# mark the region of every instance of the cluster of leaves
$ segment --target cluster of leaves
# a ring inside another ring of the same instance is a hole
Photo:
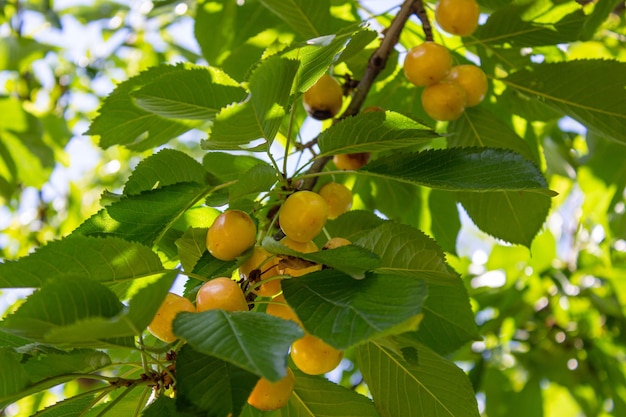
[[[541,384],[566,388],[587,416],[626,410],[623,327],[626,301],[620,276],[624,234],[623,134],[626,130],[626,67],[606,31],[625,37],[623,21],[611,14],[618,2],[601,0],[588,9],[575,2],[479,2],[488,18],[472,37],[457,39],[436,32],[435,40],[447,44],[460,64],[476,56],[490,79],[489,97],[457,121],[439,126],[419,108],[419,91],[405,80],[395,50],[369,91],[365,104],[383,106],[386,112],[360,113],[325,126],[313,146],[304,146],[306,116],[300,97],[327,70],[355,81],[363,76],[380,34],[362,21],[364,9],[355,1],[202,1],[193,9],[194,33],[206,65],[187,53],[188,63],[154,65],[122,82],[104,100],[87,133],[98,137],[100,147],[146,153],[117,194],[107,193],[102,208],[66,235],[19,259],[0,264],[0,287],[38,289],[3,318],[0,330],[0,407],[68,382],[80,381],[65,398],[36,415],[174,415],[262,416],[245,402],[258,377],[277,380],[286,373],[288,346],[303,333],[292,323],[264,314],[262,298],[250,312],[209,311],[178,316],[173,330],[185,341],[165,346],[144,331],[177,276],[185,276],[184,294],[192,299],[203,281],[233,273],[250,254],[229,262],[214,259],[205,249],[205,234],[213,218],[226,207],[249,211],[258,220],[263,246],[272,253],[296,255],[329,268],[282,283],[284,294],[308,331],[347,354],[341,383],[297,373],[294,394],[284,409],[262,415],[361,416],[479,416],[475,392],[484,392],[487,415],[550,415],[542,400]],[[348,184],[358,198],[359,208],[327,223],[326,234],[350,239],[354,245],[305,255],[281,246],[272,238],[275,209],[295,183],[333,180]],[[13,96],[0,101],[14,117],[0,121],[0,143],[10,152],[3,152],[3,195],[9,199],[27,177],[15,164],[26,137],[44,141],[49,152],[54,131],[28,112],[25,97]],[[580,187],[588,199],[580,225],[589,237],[571,234],[578,245],[561,264],[555,236],[542,228],[552,206],[568,208]],[[458,203],[484,233],[518,246],[495,245],[485,265],[472,264],[456,249],[461,226]],[[342,172],[325,162],[333,154],[371,152],[373,160],[357,172]],[[160,148],[194,132],[203,132],[201,161],[194,152]],[[398,51],[423,42],[423,30],[418,20],[409,20],[401,31]],[[558,127],[565,115],[588,129],[585,139]],[[389,28],[396,10],[373,17],[376,24]],[[485,285],[496,270],[505,277],[503,285]],[[594,46],[600,59],[574,59]],[[454,361],[469,363],[469,377]],[[30,147],[22,151],[32,158],[41,156]],[[20,35],[6,42],[28,42]],[[592,239],[599,224],[604,234]]]

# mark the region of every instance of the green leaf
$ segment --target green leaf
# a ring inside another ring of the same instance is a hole
[[[96,396],[96,393],[88,395],[78,395],[74,397],[67,398],[52,405],[47,407],[33,415],[33,417],[63,417],[78,416],[86,410],[93,406],[94,400]]]
[[[474,316],[467,291],[461,278],[457,277],[451,286],[429,285],[427,298],[422,309],[424,314],[417,333],[411,333],[413,337],[440,354],[452,353],[469,341],[480,339]]]
[[[428,199],[431,221],[431,232],[437,243],[446,251],[456,255],[456,248],[457,238],[461,228],[461,224],[458,211],[456,198],[454,194],[439,190],[431,190]]]
[[[208,121],[212,120],[222,107],[243,99],[246,93],[237,83],[219,69],[212,67],[194,67],[177,65],[173,70],[131,92],[131,96],[135,98],[135,103],[142,109],[165,118],[174,119],[184,119]]]
[[[100,238],[76,235],[52,242],[38,249],[29,255],[16,261],[10,261],[0,264],[0,287],[7,288],[40,287],[50,280],[61,279],[65,277],[81,277],[86,280],[96,281],[105,284],[114,284],[127,282],[163,272],[164,268],[158,256],[145,246],[127,241],[114,237]]]
[[[349,276],[338,271],[326,270],[305,275],[295,279],[283,280],[281,284],[286,299],[303,323],[308,332],[322,339],[337,349],[345,349],[371,339],[394,331],[394,327],[407,322],[420,313],[423,301],[427,294],[425,282],[412,277],[376,274],[370,274],[361,280],[355,280]]]
[[[0,407],[2,407],[13,401],[14,394],[18,393],[29,385],[31,381],[26,371],[20,363],[20,356],[10,349],[4,348],[0,348],[0,363],[3,363],[0,367]]]
[[[473,35],[481,45],[512,45],[520,47],[527,47],[549,45],[572,42],[578,40],[581,35],[581,28],[585,21],[586,15],[579,6],[573,3],[568,11],[564,8],[564,12],[559,16],[555,16],[548,22],[533,21],[535,10],[528,5],[511,4],[510,6],[494,11],[485,24],[479,26]]]
[[[141,415],[143,417],[192,417],[197,416],[192,413],[188,413],[178,410],[176,406],[177,398],[171,398],[165,395],[160,395],[150,404],[145,408]],[[179,391],[178,395],[182,395]]]
[[[162,77],[170,73],[175,73],[181,71],[182,67],[163,65],[164,66],[153,67],[121,83],[104,101],[99,111],[99,115],[93,120],[86,134],[100,136],[99,144],[103,149],[115,145],[123,145],[138,150],[143,150],[158,146],[200,124],[196,121],[188,122],[169,120],[135,106],[131,93],[153,82],[157,82]]]
[[[342,237],[354,242],[360,236],[368,231],[381,225],[385,221],[372,212],[363,210],[352,210],[345,213],[333,220],[328,220],[325,227],[330,236],[335,237]],[[319,246],[323,246],[327,241],[325,236],[320,236],[315,240],[321,239]]]
[[[375,254],[369,251],[355,245],[348,245],[329,250],[324,250],[311,253],[304,253],[296,251],[276,241],[270,237],[266,237],[263,241],[262,245],[269,253],[293,256],[327,266],[359,279],[364,277],[366,271],[372,270],[380,265],[380,260]]]
[[[70,351],[57,351],[36,355],[29,358],[23,362],[23,366],[32,381],[36,382],[59,375],[75,373],[91,373],[112,364],[109,355],[101,351],[82,349],[75,349]]]
[[[103,334],[109,338],[125,338],[139,335],[150,323],[172,285],[176,276],[176,271],[170,271],[163,274],[154,281],[139,290],[130,301],[125,309],[115,316],[111,317],[104,317],[100,316],[83,318],[63,327],[52,328],[45,338],[49,343],[60,345],[68,344],[72,346],[100,346],[99,341]]]
[[[203,158],[203,165],[205,169],[219,179],[223,183],[238,180],[244,173],[249,171],[254,167],[258,165],[267,165],[266,161],[247,155],[235,155],[223,152],[208,152]]]
[[[626,142],[624,135],[626,128],[626,108],[623,104],[626,100],[626,63],[608,60],[580,60],[566,62],[538,64],[528,69],[516,72],[501,80],[509,87],[529,96],[541,100],[550,106],[580,122],[588,128],[596,131],[604,136],[622,143]],[[589,77],[589,74],[602,74],[602,77]]]
[[[479,413],[474,393],[468,378],[455,364],[441,357],[423,345],[416,344],[418,363],[409,363],[400,356],[375,341],[357,347],[356,356],[358,365],[369,388],[381,417],[415,417],[430,416],[463,417],[478,417]]]
[[[349,153],[368,152],[376,152],[412,146],[438,138],[438,134],[431,129],[401,114],[389,111],[384,112],[375,112],[361,113],[336,123],[320,134],[318,141],[321,156]]]
[[[255,375],[220,359],[200,353],[185,345],[178,354],[176,371],[177,383],[177,396],[176,403],[179,410],[193,411],[195,416],[199,414],[207,415],[225,416],[229,414],[238,415],[259,378]]]
[[[127,181],[124,187],[124,195],[137,195],[144,191],[148,191],[153,189],[184,182],[191,182],[199,184],[205,184],[207,179],[207,172],[198,162],[183,152],[171,149],[164,149],[150,156],[139,163]]]
[[[421,278],[432,284],[450,284],[458,277],[448,266],[445,261],[445,255],[439,246],[430,238],[420,231],[410,226],[389,222],[385,223],[363,235],[354,243],[370,250],[380,256],[382,265],[375,270],[382,274],[390,274]]]
[[[291,417],[295,416],[304,417],[379,417],[373,402],[368,398],[342,386],[333,383],[322,377],[307,375],[294,369],[296,378],[294,390],[286,406],[271,414],[274,417]],[[240,417],[252,417],[267,416],[267,413],[262,413],[247,404]]]
[[[467,108],[462,117],[448,125],[448,131],[450,134],[447,139],[449,147],[470,147],[503,148],[512,150],[523,156],[530,161],[538,162],[537,161],[528,144],[511,127],[488,110],[483,106]]]
[[[19,336],[47,343],[47,336],[51,330],[58,327],[69,326],[79,321],[94,317],[112,318],[122,311],[122,305],[115,294],[100,283],[84,278],[66,276],[61,279],[47,281],[39,290],[34,293],[13,313],[5,318],[2,324],[4,331],[10,332]],[[108,337],[105,333],[97,336],[101,339]]]
[[[267,150],[267,141],[261,139],[265,136],[254,108],[250,101],[231,105],[224,108],[217,114],[208,139],[202,140],[201,145],[204,150],[243,150],[261,152]]]
[[[229,199],[233,201],[250,194],[257,195],[262,192],[267,191],[278,181],[278,174],[274,168],[270,165],[264,164],[257,164],[241,175],[237,183],[230,187],[229,192]]]
[[[209,192],[207,188],[196,184],[180,183],[144,192],[138,195],[126,196],[104,208],[89,218],[74,231],[73,235],[117,236],[126,240],[139,242],[148,245],[154,244],[165,231],[187,210]]]
[[[276,135],[281,125],[282,120],[286,113],[285,109],[288,103],[293,81],[300,63],[296,60],[288,59],[277,56],[273,56],[261,62],[252,74],[249,81],[252,105],[264,136],[270,145]]]
[[[547,189],[547,182],[536,165],[514,152],[502,149],[482,148],[449,148],[451,149],[431,150],[414,153],[403,153],[379,158],[366,165],[358,172],[362,175],[373,175],[444,190],[481,192],[488,191],[526,191],[550,196],[555,193]]]
[[[194,228],[192,227],[187,230],[175,243],[178,249],[178,255],[184,272],[192,272],[194,269],[198,261],[206,251],[206,236],[209,228]]]
[[[471,193],[458,193],[458,199],[474,222],[481,230],[495,237],[511,243],[520,244],[529,247],[535,237],[539,232],[547,217],[551,204],[551,198],[545,195],[529,192],[519,191],[501,192]]]
[[[330,8],[330,0],[324,0],[315,1],[305,0],[261,0],[261,3],[284,21],[296,32],[306,39],[318,37],[321,35],[329,33],[330,29],[331,16],[329,12]]]
[[[247,371],[272,381],[277,381],[286,375],[287,357],[288,349],[292,342],[305,335],[296,323],[268,315],[264,313],[248,312],[229,312],[221,310],[210,310],[205,312],[195,313],[179,313],[174,321],[174,333],[178,336],[184,338],[194,350],[221,359]]]

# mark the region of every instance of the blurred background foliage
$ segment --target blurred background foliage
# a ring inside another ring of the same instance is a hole
[[[549,218],[529,249],[505,244],[480,232],[462,212],[449,220],[460,228],[457,237],[443,243],[452,265],[465,278],[482,338],[450,356],[469,373],[485,416],[586,416],[626,416],[626,188],[626,149],[621,143],[609,142],[569,119],[553,119],[547,109],[530,106],[511,95],[512,123],[518,135],[537,144],[543,155],[535,155],[546,172],[551,189],[558,191]],[[38,246],[69,233],[123,185],[134,165],[153,150],[137,152],[122,147],[98,148],[96,138],[83,135],[97,111],[100,101],[119,83],[155,64],[180,62],[205,63],[208,56],[234,76],[242,76],[272,42],[286,43],[307,35],[273,21],[264,21],[265,29],[245,43],[224,32],[205,37],[211,13],[198,13],[194,1],[38,1],[0,0],[0,240],[0,257],[5,260],[24,256]],[[626,21],[623,1],[580,2],[597,11],[598,23],[586,38],[556,46],[535,45],[528,39],[519,41],[528,51],[525,57],[505,48],[498,50],[515,68],[533,60],[552,62],[582,58],[606,58],[626,61]],[[382,185],[377,201],[359,200],[360,208],[379,208],[386,216],[432,231],[430,212],[444,196],[415,187],[397,186],[393,190]],[[368,102],[401,112],[411,108],[414,98],[404,94],[400,100],[382,83],[373,89]],[[201,157],[201,132],[193,131],[167,145]],[[401,46],[417,44],[423,37],[420,23],[412,20],[403,33]],[[358,16],[352,2],[333,0],[334,18],[348,20]],[[54,391],[21,400],[20,410],[35,410],[55,397]],[[386,26],[393,14],[379,14],[380,5],[362,1],[363,10],[370,10],[377,25]],[[60,387],[68,396],[85,388],[89,380]],[[3,308],[7,308],[19,297],[19,293],[5,292]],[[507,2],[481,0],[483,9],[496,8]],[[577,2],[559,1],[551,10],[573,6]],[[495,65],[486,51],[481,58],[482,66]],[[381,81],[398,75],[390,71],[381,75]],[[243,32],[237,36],[250,37],[258,32]]]

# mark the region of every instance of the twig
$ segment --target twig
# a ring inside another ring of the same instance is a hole
[[[398,13],[394,18],[389,27],[384,31],[385,35],[380,45],[373,53],[368,61],[368,65],[363,76],[356,87],[349,106],[339,118],[341,120],[358,114],[365,100],[377,77],[385,67],[390,55],[398,41],[401,33],[411,15],[415,12],[418,5],[423,6],[421,0],[406,0],[402,5]],[[325,166],[332,158],[327,156],[315,160],[306,173],[307,175],[321,172]],[[317,176],[311,176],[304,180],[300,189],[307,190],[312,190],[317,181]]]
[[[414,7],[414,12],[421,21],[426,41],[432,41],[434,40],[433,36],[432,27],[423,4],[423,0],[418,0]]]

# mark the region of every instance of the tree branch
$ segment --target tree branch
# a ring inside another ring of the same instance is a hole
[[[395,16],[390,25],[384,32],[384,37],[380,45],[373,53],[368,61],[368,65],[363,76],[360,80],[354,91],[350,104],[343,114],[339,118],[339,120],[347,118],[358,114],[367,96],[377,77],[385,67],[390,55],[398,41],[401,33],[411,15],[416,12],[418,6],[423,7],[422,0],[406,0],[402,5],[397,15]],[[316,159],[305,174],[311,174],[321,172],[325,166],[332,158],[328,156]],[[314,187],[318,177],[309,177],[304,180],[300,189],[306,190],[310,190]]]

